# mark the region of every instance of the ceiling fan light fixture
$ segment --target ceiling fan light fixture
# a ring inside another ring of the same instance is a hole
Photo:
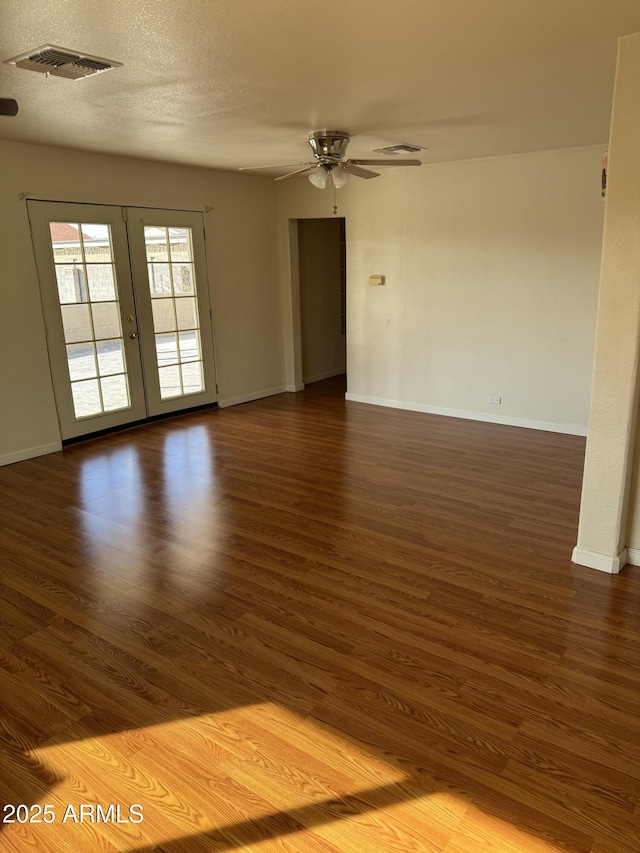
[[[339,165],[334,167],[331,171],[331,177],[333,181],[335,187],[338,189],[344,186],[347,182],[349,178],[349,174],[347,170]]]
[[[326,187],[328,172],[324,165],[320,165],[312,172],[308,176],[310,182],[316,187],[322,189]]]

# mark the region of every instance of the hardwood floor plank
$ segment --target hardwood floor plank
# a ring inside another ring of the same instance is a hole
[[[519,733],[514,739],[511,746],[510,755],[524,767],[533,767],[545,774],[551,781],[556,777],[565,784],[573,787],[589,796],[594,796],[599,802],[599,808],[607,801],[624,812],[633,813],[640,799],[640,781],[625,774],[620,770],[611,770],[594,761],[582,758],[571,752]]]

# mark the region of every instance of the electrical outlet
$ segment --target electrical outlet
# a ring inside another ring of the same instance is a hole
[[[501,396],[489,396],[488,399],[489,404],[493,404],[500,405],[501,403]]]

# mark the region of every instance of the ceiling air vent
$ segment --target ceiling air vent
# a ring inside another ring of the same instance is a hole
[[[86,54],[82,54],[52,45],[45,46],[11,59],[5,60],[5,64],[10,64],[20,68],[75,80],[81,79],[110,70],[117,67],[121,67],[122,63],[117,62]]]
[[[393,155],[413,153],[419,152],[421,150],[428,150],[425,148],[405,143],[406,144],[399,144],[376,149],[372,149],[376,153],[393,156]]]

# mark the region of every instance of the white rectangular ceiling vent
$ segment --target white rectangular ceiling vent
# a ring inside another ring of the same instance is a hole
[[[387,155],[391,156],[401,154],[415,153],[427,149],[422,147],[404,143],[380,148],[372,150],[376,153]]]
[[[75,80],[83,79],[121,66],[121,63],[90,55],[78,53],[52,45],[46,45],[40,48],[5,61],[4,64],[10,64],[20,68]]]

